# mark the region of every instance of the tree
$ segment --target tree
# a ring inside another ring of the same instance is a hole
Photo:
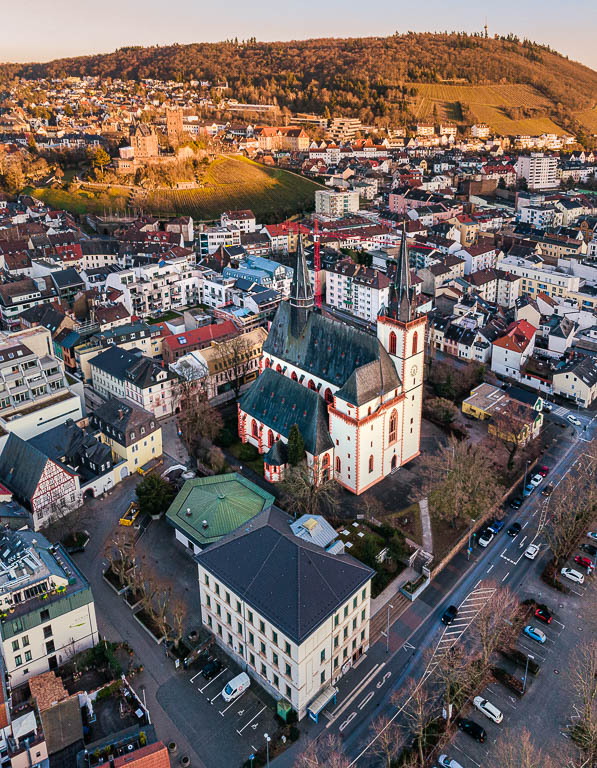
[[[339,738],[333,735],[328,735],[318,739],[312,739],[304,751],[295,759],[294,768],[348,768],[350,762],[343,753],[341,744]]]
[[[477,616],[474,622],[481,649],[481,662],[485,667],[489,664],[492,654],[512,636],[516,630],[515,620],[519,611],[519,599],[509,588],[495,585],[495,590],[490,599],[485,604]],[[490,581],[485,587],[492,588]]]
[[[428,498],[432,514],[455,525],[457,520],[477,520],[499,502],[503,493],[503,488],[497,478],[495,469],[485,447],[479,444],[471,445],[466,442],[461,442],[452,437],[436,454],[423,454],[420,465],[423,492]]]
[[[175,384],[173,393],[175,410],[178,409],[177,421],[183,442],[191,455],[195,455],[198,441],[203,437],[210,442],[214,440],[221,430],[224,423],[219,412],[209,403],[205,386],[207,370],[190,365],[184,366],[178,365],[178,379]]]
[[[288,461],[291,466],[296,466],[304,460],[305,456],[305,450],[303,437],[297,424],[293,424],[290,429],[289,434],[287,447],[288,453]]]
[[[219,364],[220,375],[228,382],[237,401],[242,387],[245,382],[247,374],[256,368],[261,351],[260,345],[252,344],[247,334],[239,334],[239,335],[215,344],[211,349],[215,349],[215,359]]]
[[[570,555],[576,543],[584,531],[586,525],[590,523],[594,513],[593,506],[595,479],[581,475],[585,467],[589,470],[590,464],[579,463],[577,473],[568,472],[550,496],[547,509],[546,522],[543,532],[548,545],[554,556],[556,567]]]
[[[400,708],[403,696],[407,695],[402,707],[402,712],[406,722],[404,726],[413,737],[415,747],[418,757],[420,768],[425,767],[425,751],[427,743],[427,737],[432,720],[437,707],[435,699],[427,682],[415,680],[411,678],[402,689],[392,694],[392,702],[396,707]]]
[[[451,424],[457,417],[459,412],[457,407],[450,400],[440,397],[427,399],[424,403],[425,413],[426,417],[441,424]]]
[[[173,604],[171,613],[172,615],[173,641],[176,648],[180,646],[184,632],[184,628],[188,613],[186,604],[182,599],[177,599]]]
[[[293,513],[295,517],[305,514],[315,515],[320,514],[334,515],[338,504],[339,486],[336,480],[332,478],[315,483],[312,470],[305,462],[295,467],[289,467],[286,471],[281,486],[284,503],[286,508]]]
[[[157,516],[163,514],[168,508],[172,502],[176,494],[175,489],[166,480],[155,474],[149,474],[136,486],[136,494],[141,512],[153,516]]]
[[[575,709],[579,717],[570,729],[572,737],[580,750],[584,760],[591,760],[593,765],[597,759],[597,640],[593,639],[580,646],[573,654],[569,667],[569,675],[574,689],[576,701]]]
[[[102,147],[98,147],[90,152],[90,159],[92,166],[98,173],[100,179],[103,175],[104,168],[109,164],[111,160],[109,155]]]
[[[381,759],[381,764],[387,768],[392,768],[394,761],[398,756],[402,747],[402,741],[399,727],[387,716],[381,715],[373,721],[370,728],[371,744],[370,751]]]
[[[450,705],[458,705],[471,689],[471,673],[472,657],[466,654],[461,645],[454,645],[447,652],[438,654],[434,658],[438,661],[433,668],[433,678],[440,684],[442,693],[443,703],[447,713],[446,721],[450,723]]]
[[[495,757],[495,764],[503,768],[557,768],[547,753],[535,746],[527,729],[523,728],[522,730],[507,731],[498,739],[492,752]]]
[[[528,432],[524,428],[527,422],[525,417],[527,409],[511,402],[507,408],[492,413],[488,431],[497,441],[504,445],[508,453],[508,470],[514,469],[514,460],[518,450],[526,444],[528,437]]]

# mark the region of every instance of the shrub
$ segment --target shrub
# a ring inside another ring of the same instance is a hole
[[[496,680],[502,684],[507,688],[521,697],[523,694],[523,683],[519,678],[512,675],[505,670],[499,667],[492,667],[491,670],[492,674]]]
[[[297,741],[300,735],[300,731],[298,727],[294,725],[290,728],[289,737],[292,742],[293,742]]]
[[[215,440],[216,444],[221,447],[226,448],[232,445],[235,441],[235,436],[231,430],[224,426],[220,431],[218,435]]]
[[[239,459],[243,461],[252,461],[256,459],[259,454],[257,449],[252,444],[248,443],[244,443],[239,450]]]
[[[558,580],[558,571],[554,560],[551,560],[544,569],[541,575],[542,581],[553,588],[565,594],[569,594],[570,591],[568,587]]]

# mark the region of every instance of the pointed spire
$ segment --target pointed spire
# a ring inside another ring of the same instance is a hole
[[[389,304],[384,314],[388,317],[404,322],[408,322],[412,319],[411,302],[410,268],[408,252],[405,222],[403,222],[402,231],[402,237],[400,245],[400,252],[393,281],[390,285]]]
[[[291,288],[289,303],[291,307],[291,331],[294,336],[298,336],[302,332],[307,321],[309,311],[314,307],[314,301],[307,267],[302,244],[302,239],[299,228],[296,256],[296,260]]]

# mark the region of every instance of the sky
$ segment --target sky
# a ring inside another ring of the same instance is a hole
[[[264,0],[228,0],[220,3],[206,0],[22,0],[11,2],[4,0],[0,24],[0,61],[45,61],[57,58],[110,51],[123,46],[217,41],[237,37],[241,39],[256,37],[259,41],[300,39],[312,37],[349,37],[392,34],[396,31],[438,31],[451,30],[480,31],[487,20],[490,35],[512,32],[550,46],[564,54],[597,70],[597,46],[595,40],[597,25],[597,1],[590,0],[502,0],[498,3],[484,4],[471,0],[426,0],[423,4],[401,0],[381,0],[370,6],[360,0],[303,0],[299,3]]]

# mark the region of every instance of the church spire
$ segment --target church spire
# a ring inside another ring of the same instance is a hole
[[[402,237],[400,247],[400,252],[393,281],[390,285],[390,293],[388,306],[384,314],[388,317],[404,322],[409,322],[412,318],[411,298],[410,269],[405,222],[403,222],[402,231]]]
[[[309,311],[313,309],[314,303],[313,294],[311,286],[307,267],[302,245],[302,239],[299,228],[296,256],[296,260],[291,288],[289,303],[291,307],[291,330],[293,335],[297,336],[301,334],[307,321]]]

